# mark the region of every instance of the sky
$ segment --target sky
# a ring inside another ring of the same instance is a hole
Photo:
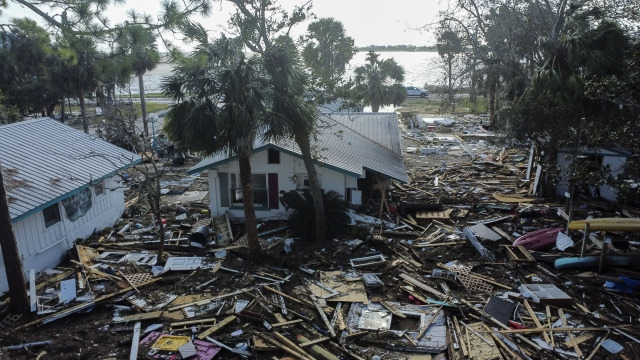
[[[435,41],[430,30],[419,30],[436,21],[437,13],[442,0],[314,0],[313,12],[319,17],[331,17],[343,23],[347,35],[353,38],[356,46],[360,47],[371,45],[413,45],[417,46],[434,45]],[[109,16],[113,23],[123,21],[127,10],[134,8],[138,11],[144,11],[149,14],[155,16],[160,12],[159,0],[129,0],[126,4],[110,9]],[[213,3],[212,16],[208,19],[198,19],[207,29],[218,33],[225,24],[229,16],[229,7],[217,1]],[[33,12],[9,0],[9,9],[3,9],[0,18],[0,23],[6,23],[11,17],[20,17],[39,18]],[[291,9],[294,5],[304,3],[302,0],[280,0],[279,3],[286,9]],[[306,29],[306,25],[299,25],[294,35],[301,35]]]

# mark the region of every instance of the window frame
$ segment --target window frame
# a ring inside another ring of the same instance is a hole
[[[94,194],[96,198],[100,196],[102,196],[106,195],[106,182],[107,181],[103,180],[93,185],[94,190]]]
[[[58,203],[49,206],[43,209],[42,212],[45,229],[47,229],[61,222],[62,220],[60,208]],[[54,211],[55,209],[55,216],[52,216]]]
[[[278,150],[270,148],[268,148],[267,151],[267,163],[270,164],[280,164],[281,162],[281,152]]]
[[[256,174],[251,174],[252,178],[254,198],[254,207],[259,210],[269,208],[269,201],[268,175],[265,173],[254,173]],[[242,187],[240,181],[240,175],[237,173],[230,173],[229,189],[230,201],[230,208],[243,208]],[[257,195],[264,192],[264,202],[255,202],[259,198]],[[265,188],[257,188],[255,183],[264,183]],[[255,181],[257,180],[253,177],[262,176],[265,181]]]

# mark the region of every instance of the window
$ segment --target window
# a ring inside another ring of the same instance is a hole
[[[104,180],[94,185],[95,196],[97,197],[98,196],[103,195],[106,193],[105,188],[105,182]]]
[[[268,207],[268,197],[267,178],[266,174],[252,174],[251,178],[253,186],[254,206],[259,207]],[[243,191],[239,179],[239,175],[231,173],[230,176],[230,197],[232,202],[232,206],[242,206],[243,198]]]
[[[46,208],[42,211],[45,223],[45,228],[48,228],[52,226],[61,221],[60,213],[58,204],[56,203]]]
[[[296,188],[297,190],[308,189],[310,188],[310,184],[308,175],[299,173],[295,175]],[[322,175],[318,174],[318,182],[321,183],[321,176]]]
[[[272,149],[268,149],[268,164],[280,164],[280,153],[278,150]]]

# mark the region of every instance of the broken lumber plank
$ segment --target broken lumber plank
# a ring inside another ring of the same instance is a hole
[[[401,318],[406,318],[406,315],[401,312],[391,304],[389,302],[385,301],[380,301],[379,303],[388,310],[394,315]]]
[[[145,313],[129,315],[122,317],[122,319],[114,320],[115,323],[128,323],[134,321],[140,321],[160,318],[163,313],[162,309],[157,311],[149,312]]]
[[[469,352],[468,352],[466,343],[462,337],[462,335],[460,327],[457,319],[454,315],[453,318],[454,329],[453,329],[457,335],[456,337],[459,339],[459,344],[463,353],[464,357],[467,358],[469,357]]]
[[[321,318],[325,324],[332,338],[336,338],[336,334],[324,311],[318,302],[316,297],[314,296],[316,295],[311,294],[310,296],[316,308],[319,313]]]
[[[578,345],[575,341],[574,339],[573,332],[569,331],[568,333],[569,337],[569,341],[570,341],[575,351],[579,358],[580,358],[584,357]],[[568,323],[566,318],[562,309],[558,309],[558,314],[560,318],[562,321],[564,327],[568,327]]]
[[[545,310],[547,318],[547,324],[548,328],[552,329],[551,317],[550,306],[548,305],[546,305]],[[551,333],[551,344],[555,349],[555,345],[553,333]]]
[[[298,352],[282,343],[263,334],[259,333],[256,335],[261,338],[264,342],[268,344],[276,347],[298,358],[305,360],[315,360],[313,357],[307,356]]]
[[[434,322],[437,317],[439,313],[442,308],[442,306],[440,306],[434,310],[436,311],[434,312],[432,317],[422,330],[420,332],[416,338],[418,340],[424,336],[433,322]]]
[[[574,338],[572,343],[571,339],[566,340],[564,344],[565,346],[570,347],[568,346],[573,346],[573,344],[574,343],[579,345],[580,344],[593,338],[595,336],[592,334],[583,334],[579,336],[575,338]]]
[[[303,340],[298,345],[303,348],[306,347],[314,345],[330,340],[330,338],[328,337],[322,337],[314,340],[310,340],[299,335],[298,340]]]
[[[516,334],[531,333],[554,332],[565,332],[600,331],[607,331],[616,330],[620,327],[626,327],[631,324],[626,324],[618,326],[596,327],[578,327],[580,328],[572,327],[568,327],[546,328],[536,328],[516,329],[512,329],[498,330],[496,331],[502,334]]]
[[[450,242],[438,243],[416,244],[412,247],[418,248],[433,247],[446,246],[450,246],[461,245],[467,243],[464,241],[454,241]]]
[[[542,325],[526,299],[524,299],[524,305],[527,311],[528,312],[537,328],[542,328]],[[547,344],[551,344],[551,340],[546,332],[542,333],[544,339]]]
[[[301,300],[303,299],[298,299],[275,289],[264,284],[263,288],[279,295],[290,300],[295,302],[299,304],[307,305],[312,307],[315,306],[311,303],[307,301]]]
[[[94,268],[84,266],[83,264],[74,260],[71,260],[71,262],[76,264],[80,266],[84,269],[95,275],[100,277],[109,279],[113,281],[118,282],[123,281],[123,279],[119,277],[112,275],[106,273],[101,271]]]
[[[329,338],[325,337],[314,340],[310,340],[302,335],[297,335],[297,341],[300,342],[299,347],[310,347],[309,352],[314,355],[320,358],[323,358],[327,360],[339,360],[339,358],[334,355],[323,348],[316,344],[329,340]]]
[[[68,270],[64,272],[46,280],[44,282],[38,283],[37,284],[35,288],[37,292],[44,288],[47,287],[52,284],[57,283],[61,280],[65,279],[71,275],[72,274],[76,272],[75,270]]]
[[[138,355],[139,341],[141,329],[141,321],[137,321],[134,326],[134,332],[133,334],[129,360],[136,360],[138,359]]]
[[[171,323],[170,325],[170,329],[171,331],[178,330],[182,330],[190,326],[195,325],[202,325],[210,323],[216,323],[217,319],[213,318],[209,318],[207,319],[203,319],[187,321]]]
[[[212,334],[233,322],[237,317],[234,315],[230,315],[230,316],[215,324],[203,332],[198,335],[197,338],[201,340]]]
[[[425,304],[429,303],[428,302],[428,300],[419,294],[405,286],[401,286],[400,289],[406,292],[417,300]]]
[[[428,285],[422,282],[411,277],[407,274],[400,274],[399,276],[406,282],[419,288],[432,294],[436,296],[442,300],[446,300],[448,297],[447,295]]]
[[[295,320],[280,322],[274,323],[270,325],[275,328],[280,327],[296,324],[304,321],[301,319],[295,319]],[[280,314],[276,314],[274,315],[278,315]]]
[[[241,290],[225,294],[224,294],[214,297],[193,302],[189,303],[181,304],[168,309],[168,311],[173,311],[182,309],[191,306],[198,306],[203,305],[222,299],[233,296],[239,295],[245,293],[246,290],[242,289]]]
[[[278,332],[273,332],[273,334],[278,340],[294,350],[299,353],[305,356],[306,357],[314,359],[313,358],[313,357],[297,344],[292,341],[280,333]]]

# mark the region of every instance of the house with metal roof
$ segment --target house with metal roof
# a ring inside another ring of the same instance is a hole
[[[119,172],[141,161],[139,156],[100,139],[93,137],[50,118],[42,118],[0,126],[0,160],[11,221],[26,274],[33,268],[37,272],[58,265],[77,239],[87,238],[96,231],[113,225],[124,211],[124,193],[120,181]],[[0,292],[8,290],[6,276],[0,276]],[[0,273],[4,273],[4,261],[0,256]]]
[[[317,170],[321,187],[326,191],[335,191],[343,196],[347,202],[355,206],[360,205],[363,188],[369,188],[380,181],[391,180],[407,183],[408,179],[402,156],[397,113],[363,113],[324,113],[319,115],[319,132],[313,145],[316,153]],[[256,215],[259,219],[285,219],[288,213],[279,201],[280,191],[303,190],[309,187],[308,178],[300,150],[293,140],[274,142],[256,142],[251,160],[253,186]],[[215,154],[205,158],[187,171],[190,175],[208,171],[210,207],[214,216],[218,216],[226,212],[233,218],[243,218],[242,193],[237,156],[228,156],[224,154]]]

